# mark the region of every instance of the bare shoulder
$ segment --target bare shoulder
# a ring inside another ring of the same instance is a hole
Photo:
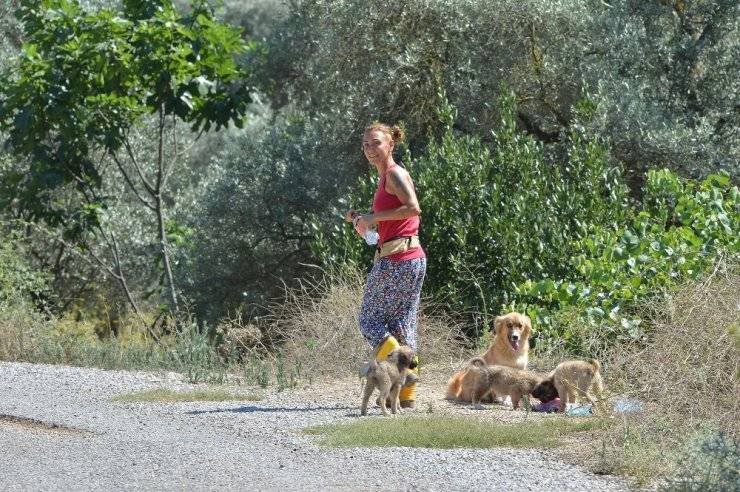
[[[389,182],[393,188],[398,189],[404,189],[413,184],[413,182],[409,174],[403,167],[399,166],[395,166],[389,170],[387,174]]]
[[[410,178],[409,173],[404,168],[399,165],[396,165],[389,169],[387,173],[390,178],[397,181],[404,181]]]
[[[401,164],[394,164],[388,171],[389,173],[396,174],[402,176],[408,176],[409,174],[406,168]]]

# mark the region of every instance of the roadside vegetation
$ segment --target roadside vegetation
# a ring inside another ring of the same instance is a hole
[[[659,299],[643,303],[640,311],[651,328],[644,342],[615,344],[605,350],[603,357],[608,406],[614,410],[606,416],[610,424],[575,446],[563,448],[563,453],[580,463],[587,463],[595,472],[627,474],[644,486],[659,477],[671,477],[669,490],[726,490],[740,478],[737,462],[737,442],[740,435],[740,361],[740,319],[736,293],[740,285],[737,267],[719,263],[703,281],[684,284]],[[621,413],[615,406],[621,400],[638,406]]]
[[[357,310],[372,252],[341,219],[346,208],[368,209],[376,182],[358,149],[362,129],[375,119],[404,125],[410,138],[397,155],[416,181],[422,212],[422,242],[430,253],[419,331],[421,366],[443,375],[485,344],[495,315],[514,309],[527,313],[534,322],[533,363],[547,369],[563,358],[599,357],[611,397],[639,401],[644,409],[585,429],[594,447],[578,459],[605,473],[629,473],[644,482],[658,475],[677,489],[703,489],[737,482],[738,414],[740,212],[737,93],[739,19],[736,1],[501,0],[494,9],[484,0],[410,0],[390,8],[376,0],[223,1],[0,0],[0,307],[0,360],[179,371],[191,382],[289,388],[336,376],[352,377],[369,350],[357,331]]]

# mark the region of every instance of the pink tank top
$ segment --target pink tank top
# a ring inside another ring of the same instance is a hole
[[[419,216],[413,216],[408,218],[397,220],[389,220],[378,222],[378,229],[379,237],[378,244],[380,246],[385,242],[393,239],[418,235],[420,221]],[[400,207],[402,203],[397,196],[389,193],[385,190],[386,178],[387,172],[392,168],[388,168],[385,174],[381,176],[378,187],[375,194],[373,204],[373,213]],[[401,253],[398,253],[385,257],[395,261],[400,261],[426,257],[424,251],[421,247],[416,247]]]

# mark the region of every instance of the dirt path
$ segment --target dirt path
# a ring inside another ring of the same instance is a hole
[[[448,450],[385,448],[330,449],[316,445],[316,438],[302,434],[300,430],[310,425],[354,420],[358,416],[359,386],[352,378],[316,395],[316,388],[281,392],[266,390],[264,399],[258,402],[190,403],[122,403],[110,401],[117,394],[162,387],[175,389],[189,387],[176,375],[0,362],[0,490],[194,489],[199,490],[472,490],[626,490],[623,480],[593,475],[538,450]],[[435,383],[421,390],[419,412],[426,412],[431,402],[434,412],[465,412],[469,410],[441,401],[441,385]],[[502,418],[519,418],[515,412],[497,409]]]

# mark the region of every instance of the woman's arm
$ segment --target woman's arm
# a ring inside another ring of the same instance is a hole
[[[388,192],[398,197],[402,205],[394,209],[385,210],[380,212],[362,215],[359,220],[359,225],[367,227],[371,226],[379,222],[389,220],[398,220],[420,215],[421,211],[411,178],[405,170],[397,166],[387,172],[386,188]]]

